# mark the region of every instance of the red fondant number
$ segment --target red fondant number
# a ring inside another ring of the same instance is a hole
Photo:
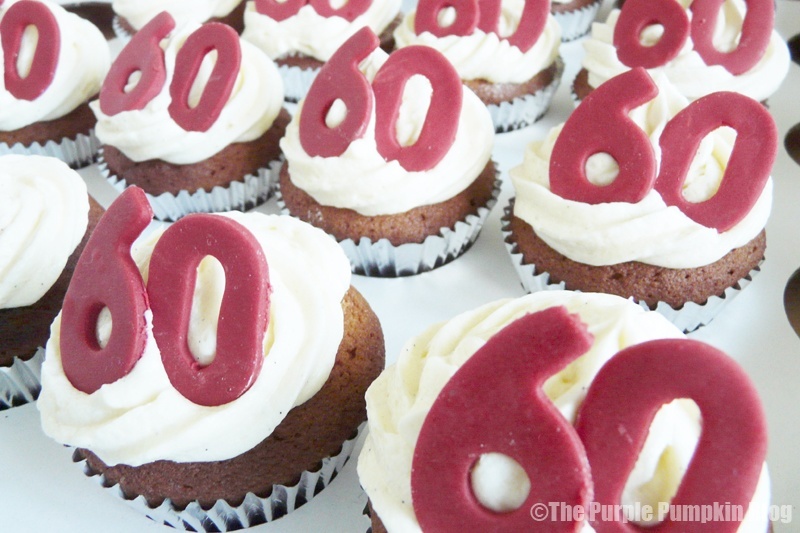
[[[420,0],[415,15],[415,33],[429,32],[438,37],[450,35],[463,36],[471,34],[476,27],[485,32],[498,33],[501,5],[500,0]],[[546,0],[525,0],[524,5],[516,31],[511,35],[502,38],[526,53],[536,42],[544,29],[550,12],[550,2]],[[455,9],[455,21],[449,25],[440,24],[439,15],[442,10],[449,7]]]
[[[95,229],[78,263],[64,301],[60,343],[64,373],[76,389],[88,394],[127,375],[142,355],[146,340],[145,312],[150,308],[153,316],[153,332],[167,375],[177,391],[194,403],[207,406],[221,405],[236,399],[249,389],[259,373],[263,358],[263,339],[268,323],[270,290],[267,264],[260,245],[248,231],[235,221],[218,216],[198,214],[185,217],[170,227],[157,243],[150,261],[147,288],[130,254],[131,245],[152,219],[152,211],[143,190],[131,186],[112,204]],[[186,345],[198,264],[208,254],[217,258],[225,270],[226,282],[218,323],[216,355],[211,363],[201,368]],[[112,315],[111,336],[105,348],[100,348],[95,330],[99,314],[106,306]]]
[[[674,0],[628,0],[621,11],[614,30],[613,41],[619,60],[624,64],[630,67],[654,68],[665,64],[677,56],[689,35],[690,25],[688,16],[682,5]],[[641,43],[641,34],[649,26],[657,24],[663,26],[663,34],[656,44],[649,46]]]
[[[554,146],[550,164],[550,185],[552,192],[568,200],[593,204],[617,201],[634,203],[640,201],[652,187],[656,176],[656,165],[653,149],[647,136],[627,115],[630,110],[649,101],[657,95],[658,89],[643,69],[633,69],[609,80],[596,90],[592,91],[566,122]],[[586,163],[590,156],[600,152],[609,153],[619,164],[619,173],[612,183],[602,186],[593,185],[586,177]]]
[[[371,0],[348,0],[343,6],[336,8],[333,7],[330,0],[288,0],[284,2],[276,0],[255,0],[255,8],[258,13],[265,15],[279,22],[297,14],[297,13],[305,4],[310,4],[319,15],[326,18],[336,16],[343,18],[349,22],[353,21],[367,10],[371,4]]]
[[[536,502],[562,502],[566,505],[586,507],[591,498],[591,484],[584,451],[576,433],[545,395],[541,387],[545,380],[588,350],[593,339],[577,317],[568,313],[562,306],[523,316],[495,335],[464,364],[442,390],[425,419],[415,448],[411,476],[412,499],[416,516],[423,531],[497,531],[529,531],[532,526],[530,508]],[[504,454],[516,460],[526,472],[531,482],[531,489],[525,503],[517,510],[499,514],[487,510],[477,501],[470,488],[469,473],[481,455],[492,452]],[[542,530],[575,530],[557,522],[541,522]]]
[[[32,101],[41,95],[51,84],[54,78],[60,51],[60,29],[54,15],[45,4],[29,0],[23,0],[10,6],[0,22],[0,36],[4,59],[4,82],[6,90],[18,99]],[[39,35],[29,72],[21,75],[17,64],[25,30],[30,26],[34,26]]]
[[[772,0],[746,0],[746,11],[740,35],[735,48],[731,51],[722,51],[716,48],[713,42],[716,21],[724,0],[694,0],[689,7],[692,15],[691,23],[682,7],[671,0],[633,0],[624,4],[615,28],[613,40],[621,62],[630,67],[654,68],[662,65],[675,57],[690,33],[694,48],[707,65],[721,65],[733,75],[743,74],[756,65],[767,48],[774,25],[775,10]],[[640,34],[645,27],[654,24],[664,25],[664,34],[656,46],[646,47],[639,42]]]
[[[139,189],[129,188],[110,206],[94,230],[77,264],[63,303],[60,344],[64,373],[75,388],[86,393],[94,392],[104,385],[115,381],[129,373],[143,353],[146,340],[146,325],[144,315],[149,306],[144,283],[137,267],[130,255],[131,245],[152,220],[152,210],[146,197]],[[105,347],[101,348],[97,338],[96,327],[99,315],[104,308],[108,308],[113,319],[111,335]]]
[[[230,26],[220,23],[209,23],[202,26],[188,37],[176,55],[174,76],[170,88],[171,102],[169,108],[170,114],[177,124],[187,131],[207,131],[218,118],[233,89],[241,63],[241,51],[238,34]],[[212,71],[198,103],[192,108],[189,101],[190,93],[204,59],[211,51],[216,51],[217,58]]]
[[[203,25],[189,36],[176,55],[174,74],[169,88],[171,100],[168,109],[170,115],[177,124],[186,131],[207,131],[218,118],[233,89],[241,65],[241,51],[238,35],[229,26],[211,22]],[[174,19],[166,12],[162,12],[136,33],[114,62],[101,88],[99,99],[102,112],[110,116],[126,111],[143,109],[163,88],[167,77],[164,54],[160,43],[175,27]],[[217,58],[207,83],[197,104],[193,107],[189,101],[189,96],[203,61],[211,51],[217,52]],[[134,86],[129,89],[133,74],[138,72],[141,76]]]
[[[414,46],[394,52],[376,74],[371,87],[366,77],[358,69],[359,63],[378,47],[378,39],[368,27],[364,27],[344,43],[320,71],[313,83],[303,103],[299,132],[301,146],[311,156],[334,157],[341,155],[353,140],[363,137],[369,123],[374,97],[376,110],[375,136],[378,151],[387,161],[396,160],[408,171],[421,171],[430,169],[442,159],[454,142],[462,101],[462,87],[459,77],[451,65],[439,52],[427,47]],[[411,146],[400,146],[395,133],[395,126],[405,85],[409,78],[418,73],[427,78],[434,89],[430,109],[435,111],[435,117],[428,113],[419,138]],[[331,127],[326,122],[327,114],[336,100],[342,100],[347,108],[345,119],[339,124]]]
[[[714,93],[693,102],[668,122],[660,137],[661,167],[654,180],[655,157],[647,137],[624,113],[655,96],[655,87],[644,70],[638,67],[610,80],[591,93],[567,121],[555,144],[550,163],[550,186],[554,193],[567,199],[592,204],[611,202],[638,202],[654,187],[667,204],[676,206],[687,216],[699,224],[725,232],[742,220],[756,203],[767,181],[776,155],[777,129],[773,119],[762,105],[743,95],[727,92]],[[721,126],[732,127],[737,133],[734,147],[718,191],[707,200],[695,203],[687,201],[683,194],[683,186],[691,163],[703,138]],[[620,173],[610,185],[594,185],[586,178],[585,163],[589,156],[599,152],[610,153],[619,163]]]
[[[159,240],[151,257],[147,287],[153,313],[153,333],[162,355],[163,364],[175,389],[192,402],[203,405],[221,405],[236,399],[248,389],[259,372],[263,361],[263,342],[268,320],[269,285],[266,260],[259,244],[250,232],[232,219],[213,215],[199,214],[182,218],[168,229]],[[227,282],[220,310],[216,355],[212,363],[201,367],[195,360],[186,341],[198,265],[208,254],[221,261],[227,280],[247,280],[247,283]]]
[[[704,343],[686,339],[662,339],[635,345],[620,352],[603,367],[595,378],[577,415],[576,430],[584,444],[594,480],[595,501],[602,505],[619,505],[623,489],[646,439],[650,425],[661,406],[679,398],[692,399],[699,407],[702,417],[702,434],[691,461],[671,504],[676,506],[695,505],[710,507],[719,502],[747,509],[757,484],[766,455],[767,431],[764,415],[757,393],[744,371],[727,355]],[[668,516],[658,527],[658,531],[693,531],[736,532],[739,522],[672,522]],[[615,521],[611,520],[592,522],[597,533],[629,531],[650,531]]]

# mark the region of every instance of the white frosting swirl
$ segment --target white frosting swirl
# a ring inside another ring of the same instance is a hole
[[[301,102],[280,144],[288,162],[292,182],[323,205],[352,209],[365,216],[402,213],[416,207],[438,203],[453,197],[468,187],[484,169],[490,158],[494,137],[494,129],[487,108],[469,89],[463,87],[463,101],[455,141],[443,159],[429,171],[408,172],[396,161],[386,161],[378,152],[374,134],[375,122],[374,106],[367,130],[362,138],[354,140],[339,157],[309,156],[302,147],[299,137],[299,118],[302,112]],[[401,145],[409,145],[417,138],[424,122],[430,101],[431,89],[430,83],[420,75],[410,77],[406,86],[396,128]],[[360,66],[370,82],[388,56],[382,49],[376,49]]]
[[[303,5],[296,14],[281,21],[277,21],[256,11],[254,1],[247,2],[244,18],[245,28],[242,36],[257,46],[274,59],[299,54],[311,57],[323,62],[327,61],[340,46],[358,30],[366,26],[379,36],[400,12],[401,0],[372,0],[366,11],[350,22],[339,16],[325,17],[318,14],[311,4]]]
[[[254,235],[263,248],[268,264],[272,289],[269,325],[265,336],[263,368],[251,388],[236,400],[217,407],[195,405],[178,393],[171,385],[161,362],[161,355],[148,326],[146,351],[129,374],[91,394],[75,390],[63,373],[60,348],[60,316],[53,325],[42,372],[42,391],[38,404],[45,432],[59,442],[90,449],[108,464],[139,465],[161,459],[180,461],[216,461],[234,457],[250,449],[270,435],[292,407],[302,404],[319,390],[328,377],[343,335],[343,314],[341,302],[350,284],[350,264],[337,244],[323,232],[295,219],[273,215],[232,213],[224,214],[242,224]],[[190,330],[203,328],[202,324],[216,324],[217,307],[205,305],[214,298],[196,294],[192,308],[200,307],[194,315]],[[133,249],[133,256],[145,276],[153,247],[160,233]],[[198,273],[204,287],[218,291],[225,285],[217,279],[221,272],[212,262]]]
[[[550,192],[549,167],[553,148],[562,126],[550,130],[545,140],[531,142],[525,150],[523,163],[509,171],[516,193],[514,214],[532,226],[537,235],[551,247],[574,261],[596,266],[635,261],[668,268],[693,268],[709,264],[756,237],[765,226],[771,210],[773,185],[770,177],[755,205],[743,220],[727,231],[721,233],[692,221],[676,206],[667,206],[658,192],[653,189],[638,203],[613,202],[592,205],[565,199]],[[689,201],[701,201],[710,197],[719,188],[735,139],[735,131],[724,128],[713,131],[703,140],[687,175],[684,194]],[[631,119],[647,133],[655,150],[657,162],[660,158],[658,141],[666,122],[688,103],[664,78],[656,79],[660,93],[655,99],[631,112]],[[599,174],[613,174],[613,160],[609,157],[593,170]]]
[[[537,41],[528,51],[524,52],[501,37],[512,34],[518,25],[524,4],[524,0],[503,1],[499,27],[499,34],[487,33],[477,29],[469,36],[451,36],[437,37],[428,31],[418,35],[414,31],[415,11],[408,13],[395,31],[394,36],[398,48],[416,44],[430,46],[441,52],[454,65],[462,80],[486,80],[492,83],[521,83],[527,81],[553,64],[557,57],[561,40],[561,28],[553,16],[549,15],[544,29]]]
[[[0,229],[0,309],[27,306],[35,303],[51,288],[63,271],[68,259],[80,242],[87,228],[89,205],[86,185],[80,175],[58,159],[31,155],[5,155],[0,158]]]
[[[524,315],[555,306],[565,306],[570,313],[577,313],[595,339],[588,352],[546,381],[543,390],[566,419],[572,422],[590,384],[601,367],[621,349],[650,339],[683,337],[681,332],[664,318],[617,296],[563,291],[547,291],[490,303],[432,327],[405,344],[396,363],[385,370],[366,392],[369,432],[358,462],[359,479],[372,505],[389,532],[421,532],[413,509],[410,475],[416,441],[427,414],[444,386],[465,362],[490,338],[508,324]],[[699,412],[692,401],[678,400],[663,407],[654,421],[644,448],[628,482],[622,503],[628,505],[638,502],[656,509],[659,501],[668,501],[674,493],[694,451],[700,431]],[[752,506],[764,513],[748,513],[740,531],[766,532],[768,518],[766,510],[770,498],[766,464]],[[517,494],[508,494],[509,501],[520,501]],[[479,493],[483,488],[473,486],[473,491]],[[593,531],[587,524],[582,532]],[[661,460],[668,453],[670,461]]]
[[[178,27],[194,23],[202,23],[214,18],[222,18],[231,13],[243,0],[113,0],[112,8],[115,13],[126,20],[134,29],[139,30],[163,10],[169,12],[175,20]]]
[[[688,37],[678,56],[663,66],[650,70],[651,75],[660,71],[675,85],[682,94],[692,100],[717,91],[732,91],[741,93],[759,101],[764,101],[776,91],[788,73],[790,57],[787,45],[777,32],[773,30],[768,47],[760,61],[748,71],[739,75],[733,75],[720,65],[707,65],[694,49],[692,38]],[[613,42],[614,29],[621,11],[613,9],[605,23],[597,22],[593,24],[591,36],[584,41],[585,55],[582,63],[589,73],[589,83],[593,88],[630,68],[619,61]],[[715,46],[723,50],[732,49],[740,32],[746,7],[742,0],[726,0],[720,12],[714,37]],[[645,33],[653,42],[658,38],[654,35]],[[686,7],[692,0],[679,0]],[[690,19],[692,13],[687,9]]]
[[[41,1],[54,15],[60,30],[60,49],[55,74],[51,83],[39,97],[32,101],[16,98],[6,90],[3,80],[4,74],[3,51],[0,49],[0,131],[12,131],[39,122],[53,120],[68,114],[97,93],[110,66],[110,52],[108,44],[99,29],[87,20],[66,11],[56,3]],[[22,74],[30,71],[37,36],[34,31],[26,31],[23,36],[18,67]],[[0,9],[0,17],[4,16],[6,12],[18,0],[6,0]]]
[[[283,84],[275,64],[264,54],[251,44],[240,39],[242,55],[240,69],[232,92],[215,123],[206,132],[186,131],[173,120],[168,111],[171,102],[169,87],[174,73],[176,55],[188,36],[201,26],[190,24],[172,35],[163,44],[167,77],[160,93],[141,110],[124,111],[112,116],[103,113],[97,100],[90,104],[97,118],[96,135],[103,144],[114,146],[132,160],[138,162],[154,159],[159,159],[175,164],[191,164],[207,159],[232,143],[250,141],[258,138],[271,127],[283,105]],[[199,99],[199,87],[204,87],[213,67],[212,54],[207,54],[189,99]]]

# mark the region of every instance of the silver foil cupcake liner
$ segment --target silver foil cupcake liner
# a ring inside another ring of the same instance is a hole
[[[364,236],[357,243],[351,239],[338,241],[350,261],[351,271],[355,274],[376,277],[398,277],[414,275],[432,270],[453,260],[468,250],[478,237],[483,226],[500,193],[501,179],[495,179],[492,195],[486,205],[479,208],[476,214],[470,214],[463,220],[458,222],[451,228],[441,228],[439,234],[428,236],[423,243],[408,243],[397,246],[393,245],[386,238],[374,242]],[[276,192],[276,199],[282,214],[292,216],[285,204],[278,188]]]
[[[567,12],[554,12],[553,16],[560,26],[562,31],[562,42],[566,42],[578,39],[589,33],[592,25],[602,4],[602,0],[597,0],[579,9]]]
[[[303,471],[297,484],[288,486],[275,484],[269,497],[261,497],[249,492],[239,506],[233,506],[223,500],[218,500],[210,509],[203,509],[196,501],[181,509],[175,507],[169,499],[156,507],[151,507],[143,496],[127,498],[118,484],[110,485],[104,475],[93,472],[84,459],[74,452],[73,461],[81,467],[85,475],[92,479],[115,496],[121,499],[132,508],[158,523],[181,530],[203,532],[222,532],[239,530],[274,521],[290,513],[312,499],[330,484],[347,463],[366,424],[362,423],[355,435],[343,443],[339,453],[322,459],[319,469],[312,471]]]
[[[32,402],[36,400],[41,389],[41,368],[45,353],[43,348],[39,348],[31,359],[25,360],[15,358],[11,367],[0,367],[0,411]]]
[[[534,123],[542,117],[548,110],[554,95],[560,84],[564,68],[564,61],[560,56],[556,58],[556,71],[550,84],[532,94],[516,98],[510,101],[487,105],[496,133],[507,132],[525,127]]]
[[[288,102],[297,103],[306,95],[310,87],[320,70],[319,68],[305,69],[294,66],[278,65],[278,69],[284,85],[284,100]]]
[[[645,301],[638,301],[632,297],[628,298],[644,309],[658,312],[684,332],[688,333],[708,324],[721,312],[723,308],[745,288],[760,271],[761,261],[756,267],[734,285],[726,289],[722,295],[711,296],[704,304],[689,302],[677,309],[664,302],[659,302],[654,306],[649,306]],[[501,219],[501,229],[503,240],[511,258],[514,267],[520,279],[522,287],[528,292],[534,292],[546,290],[577,290],[567,286],[565,282],[551,283],[549,273],[537,271],[535,264],[529,263],[524,263],[523,255],[519,252],[517,244],[513,242],[509,225],[513,208],[513,198],[504,209],[504,213]]]
[[[52,157],[59,159],[74,169],[85,167],[95,163],[100,144],[94,133],[94,130],[90,130],[89,134],[79,134],[74,138],[63,138],[59,141],[50,140],[42,144],[36,143],[26,146],[20,143],[9,145],[5,143],[0,143],[0,156],[9,154],[28,155],[36,155]]]
[[[267,167],[259,169],[258,173],[248,175],[241,179],[230,183],[226,186],[215,186],[209,191],[202,189],[191,192],[184,190],[175,195],[170,193],[163,193],[157,196],[145,193],[153,209],[155,218],[164,221],[175,221],[190,213],[201,213],[224,212],[234,210],[244,211],[264,203],[270,198],[282,163],[281,159],[271,161]],[[111,173],[103,157],[101,148],[98,163],[98,168],[104,178],[121,193],[127,186],[127,181]]]
[[[119,16],[115,15],[112,20],[112,28],[116,37],[117,38],[124,42],[126,42],[132,38],[132,34],[128,32],[128,30],[124,28],[120,20]]]

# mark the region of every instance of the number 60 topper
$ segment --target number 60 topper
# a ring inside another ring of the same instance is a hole
[[[147,338],[145,312],[152,311],[153,335],[169,380],[177,391],[193,403],[206,406],[216,406],[231,402],[246,392],[258,376],[263,362],[263,341],[268,322],[271,290],[266,260],[260,244],[245,227],[229,218],[205,214],[192,214],[171,225],[161,236],[151,255],[147,286],[130,254],[131,245],[152,219],[152,210],[143,191],[131,186],[120,195],[101,218],[77,264],[63,303],[60,344],[64,374],[77,390],[90,394],[130,373],[143,354]],[[216,355],[210,364],[201,367],[186,344],[198,265],[205,256],[214,256],[222,264],[227,281],[219,313]],[[110,311],[112,319],[111,335],[104,347],[98,341],[96,330],[99,315],[105,307]]]
[[[208,130],[218,119],[233,90],[241,65],[241,47],[238,34],[231,27],[221,23],[211,22],[205,24],[190,34],[177,53],[175,60],[175,69],[169,88],[171,101],[168,108],[169,115],[183,130],[203,132]],[[141,110],[160,93],[166,82],[167,75],[164,54],[161,43],[175,28],[175,22],[172,16],[165,11],[156,16],[134,35],[113,63],[101,88],[99,99],[101,111],[110,116],[126,111]],[[189,102],[189,94],[196,80],[204,58],[214,50],[217,54],[217,59],[199,100],[193,107]],[[136,73],[141,75],[133,87],[129,87]]]
[[[549,167],[550,189],[555,194],[569,200],[591,204],[614,202],[639,203],[654,187],[667,205],[678,207],[685,215],[699,224],[723,232],[733,227],[748,214],[758,199],[769,177],[777,152],[778,133],[774,120],[763,105],[739,93],[727,92],[712,93],[691,103],[667,123],[660,137],[661,163],[657,172],[654,151],[646,134],[628,116],[630,110],[654,98],[658,93],[657,87],[644,69],[638,67],[608,80],[590,93],[567,120],[554,145]],[[690,166],[700,144],[706,135],[724,125],[736,130],[735,144],[717,192],[706,201],[694,203],[685,199],[682,190]],[[619,165],[619,173],[609,185],[594,185],[586,177],[586,161],[595,153],[609,153]]]
[[[545,395],[541,384],[590,349],[593,338],[579,318],[560,306],[523,316],[496,333],[455,373],[436,398],[423,423],[414,452],[411,474],[411,491],[415,515],[423,531],[531,531],[577,531],[581,525],[578,513],[570,523],[555,516],[533,523],[530,512],[535,503],[552,503],[586,510],[592,500],[607,506],[620,505],[622,490],[641,450],[655,415],[663,405],[681,397],[694,400],[702,413],[702,431],[698,445],[672,503],[676,505],[709,505],[720,502],[747,509],[758,482],[766,455],[767,433],[764,411],[756,391],[745,372],[729,356],[702,342],[686,339],[658,339],[630,346],[609,359],[592,381],[573,428]],[[497,514],[481,506],[471,489],[469,473],[482,454],[500,452],[519,462],[532,484],[527,499],[519,509]],[[598,533],[634,531],[737,531],[738,522],[689,523],[666,520],[652,529],[612,520],[602,521],[598,512],[592,525]]]

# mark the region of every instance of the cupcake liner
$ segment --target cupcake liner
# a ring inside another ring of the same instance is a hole
[[[10,146],[5,143],[0,143],[0,156],[10,154],[47,156],[59,159],[74,169],[81,168],[93,164],[99,151],[100,143],[94,133],[93,129],[87,134],[79,134],[74,138],[63,138],[59,141],[49,140],[43,144],[35,143],[28,146],[18,143]]]
[[[112,28],[116,37],[122,41],[125,42],[132,38],[132,34],[125,29],[121,23],[119,16],[115,15],[112,20]]]
[[[352,273],[376,277],[397,277],[413,275],[432,270],[449,262],[466,252],[478,237],[485,221],[500,194],[501,180],[495,179],[492,195],[486,205],[479,208],[477,214],[470,214],[463,220],[458,222],[451,228],[441,228],[438,235],[428,236],[423,243],[408,243],[395,246],[386,239],[381,239],[375,242],[363,236],[357,243],[351,239],[338,241],[350,261]],[[276,199],[282,214],[291,215],[283,200],[280,190],[276,188]]]
[[[684,332],[688,333],[708,324],[712,319],[718,315],[727,304],[745,288],[760,271],[762,260],[756,267],[734,285],[726,289],[722,295],[711,296],[704,304],[698,304],[694,302],[687,302],[677,309],[664,302],[659,302],[654,306],[649,306],[645,301],[638,301],[632,297],[628,298],[644,309],[658,312]],[[511,257],[512,263],[520,279],[523,288],[528,292],[535,292],[545,290],[577,290],[567,286],[565,282],[551,283],[549,273],[537,271],[535,264],[523,262],[523,255],[519,251],[516,243],[511,242],[511,233],[509,225],[513,208],[513,198],[504,209],[504,213],[501,219],[501,230],[504,242]]]
[[[320,70],[319,68],[305,69],[294,66],[278,65],[278,69],[284,85],[284,99],[289,102],[296,103],[306,95],[310,87]]]
[[[532,94],[516,98],[510,101],[487,105],[496,133],[502,133],[522,128],[534,123],[542,117],[549,108],[552,99],[560,84],[564,68],[564,61],[559,55],[556,59],[556,71],[550,84]]]
[[[43,348],[39,348],[31,359],[23,360],[16,357],[10,367],[0,367],[0,411],[35,401],[39,394],[41,387],[41,368],[45,353]]]
[[[561,27],[562,33],[562,42],[572,41],[584,36],[589,32],[593,23],[602,4],[602,0],[597,0],[579,9],[567,12],[556,12],[552,14]]]
[[[248,175],[240,180],[234,181],[225,186],[215,186],[209,191],[202,189],[191,192],[184,190],[175,195],[170,193],[163,193],[157,196],[146,193],[154,212],[155,219],[166,221],[175,221],[190,213],[207,213],[249,209],[268,201],[283,162],[282,159],[270,161],[267,167],[259,169],[257,173]],[[126,181],[111,173],[100,149],[98,168],[102,176],[121,193],[128,186]]]
[[[233,506],[223,500],[219,500],[209,509],[203,509],[196,501],[181,509],[175,507],[169,499],[156,507],[149,506],[145,498],[141,495],[134,498],[127,498],[118,484],[109,485],[104,475],[95,473],[77,452],[73,453],[73,461],[81,467],[85,475],[93,480],[134,509],[154,521],[180,530],[204,532],[223,532],[244,529],[276,520],[289,513],[311,500],[329,484],[343,468],[353,451],[357,441],[367,424],[362,422],[354,436],[345,441],[337,454],[322,459],[320,469],[313,471],[303,471],[297,484],[288,486],[275,484],[269,497],[259,497],[252,493],[247,494],[242,504]]]

